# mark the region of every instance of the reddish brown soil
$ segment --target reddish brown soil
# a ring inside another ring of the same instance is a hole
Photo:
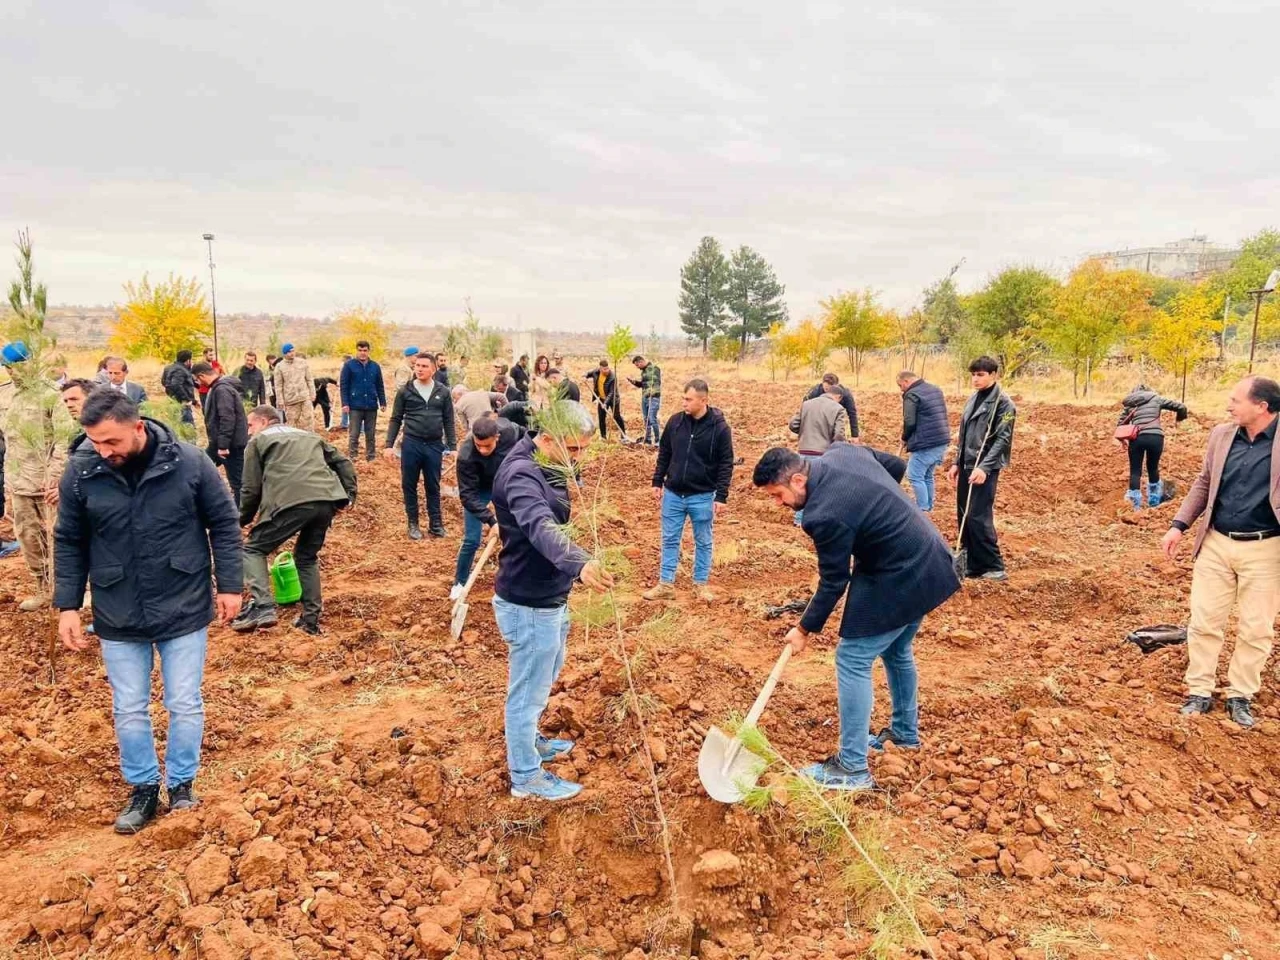
[[[654,957],[672,942],[708,959],[860,956],[869,938],[835,862],[795,836],[790,808],[759,816],[712,802],[699,787],[695,762],[705,727],[751,704],[790,620],[765,620],[763,607],[805,595],[815,570],[808,542],[787,516],[749,488],[750,467],[766,445],[783,440],[796,387],[745,383],[717,390],[747,464],[736,473],[730,510],[717,527],[719,603],[695,603],[682,568],[674,629],[660,635],[642,626],[663,608],[627,598],[627,643],[648,653],[636,664],[675,840],[680,916],[673,919],[636,725],[615,712],[622,683],[612,635],[577,629],[547,724],[581,738],[572,760],[555,768],[587,786],[578,801],[554,808],[508,797],[501,728],[506,655],[487,604],[491,571],[481,579],[463,642],[449,642],[447,595],[461,523],[457,501],[446,502],[447,541],[407,542],[393,466],[361,464],[362,500],[338,520],[325,552],[326,634],[314,640],[283,626],[247,637],[213,628],[205,688],[208,713],[200,809],[164,817],[137,838],[115,837],[109,826],[122,797],[106,679],[96,654],[60,655],[53,685],[46,652],[52,618],[15,612],[27,583],[20,558],[0,567],[0,956],[243,957]],[[1268,671],[1257,730],[1244,735],[1217,714],[1188,721],[1177,716],[1185,654],[1175,647],[1144,657],[1123,638],[1135,625],[1184,621],[1190,564],[1163,562],[1155,547],[1174,507],[1133,517],[1122,510],[1123,458],[1109,446],[1110,410],[1024,404],[998,510],[1011,583],[971,586],[927,620],[918,643],[925,750],[873,761],[887,792],[861,802],[884,826],[893,859],[932,878],[920,916],[937,956],[970,960],[1091,955],[1144,958],[1278,957],[1280,759],[1275,677]],[[762,722],[778,748],[796,763],[829,754],[837,732],[830,634],[790,666]],[[611,448],[604,485],[621,518],[606,523],[605,540],[634,544],[630,598],[656,576],[658,532],[648,486],[651,452]],[[1170,438],[1166,472],[1186,484],[1197,465],[1209,423],[1191,421]],[[895,449],[896,396],[861,397],[870,440]],[[732,850],[741,863],[715,876],[692,869],[707,850]],[[1036,940],[1055,928],[1095,940],[1093,949]],[[936,519],[950,532],[953,496],[944,483]]]

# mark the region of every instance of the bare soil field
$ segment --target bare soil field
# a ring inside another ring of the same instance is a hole
[[[20,557],[0,566],[0,956],[278,958],[544,958],[692,956],[764,960],[869,956],[876,917],[843,871],[847,858],[803,834],[795,809],[780,802],[761,814],[712,802],[699,787],[695,762],[706,728],[750,706],[794,617],[765,618],[764,607],[807,596],[816,570],[809,540],[749,484],[751,466],[768,445],[791,442],[784,425],[799,398],[796,384],[716,383],[712,400],[728,414],[740,456],[728,510],[716,527],[718,603],[699,603],[688,593],[688,548],[673,604],[645,604],[637,594],[657,577],[659,532],[649,485],[654,453],[615,446],[588,468],[618,512],[602,530],[608,543],[626,546],[635,571],[621,589],[627,637],[674,842],[679,911],[673,916],[640,732],[627,708],[615,635],[576,627],[545,726],[578,737],[578,749],[554,770],[586,785],[579,800],[555,806],[509,798],[501,727],[507,657],[488,605],[493,568],[482,574],[462,641],[450,642],[448,593],[462,521],[457,500],[446,500],[446,541],[407,541],[395,466],[360,463],[361,502],[338,518],[324,553],[325,635],[312,639],[284,625],[246,637],[213,627],[205,684],[208,722],[198,810],[163,817],[136,838],[115,837],[109,826],[122,799],[107,682],[97,653],[59,656],[52,684],[47,650],[53,617],[15,611],[28,585]],[[1186,653],[1178,646],[1144,656],[1123,638],[1138,625],[1185,621],[1191,565],[1163,561],[1156,546],[1176,506],[1126,513],[1123,456],[1111,447],[1112,409],[1024,403],[996,514],[1012,579],[1007,585],[973,584],[927,619],[918,642],[924,750],[872,759],[884,792],[857,801],[893,864],[923,883],[916,911],[936,957],[983,960],[1104,956],[1149,959],[1280,957],[1280,708],[1271,671],[1256,706],[1259,727],[1245,735],[1219,713],[1185,720],[1177,714]],[[793,763],[828,756],[837,739],[832,620],[828,633],[788,667],[761,726]],[[1198,466],[1210,420],[1192,418],[1169,436],[1165,471],[1184,488]],[[901,409],[896,393],[858,394],[866,439],[894,451]],[[954,492],[941,480],[936,522],[954,532]],[[887,945],[880,956],[918,956],[922,948]],[[877,721],[887,716],[888,694],[877,677]]]

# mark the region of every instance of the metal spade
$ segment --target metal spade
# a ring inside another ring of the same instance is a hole
[[[708,732],[699,756],[698,769],[701,782],[710,797],[723,803],[734,803],[743,799],[744,791],[754,786],[767,766],[766,760],[746,749],[738,737],[729,735],[713,726]],[[792,653],[792,648],[789,643],[784,648],[755,702],[743,722],[743,727],[755,727]]]
[[[491,528],[483,550],[478,560],[474,565],[461,595],[455,602],[453,608],[450,633],[453,640],[458,640],[461,635],[469,608],[467,598],[482,569],[498,543],[498,529],[495,523]]]

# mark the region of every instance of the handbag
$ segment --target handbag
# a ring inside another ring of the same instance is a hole
[[[1114,439],[1127,443],[1136,439],[1140,432],[1139,427],[1133,422],[1137,411],[1134,407],[1114,430]]]

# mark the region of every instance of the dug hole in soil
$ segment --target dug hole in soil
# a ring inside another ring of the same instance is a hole
[[[647,771],[613,631],[572,631],[568,663],[548,709],[546,730],[578,738],[576,751],[553,771],[586,786],[578,801],[555,806],[509,798],[501,727],[507,656],[490,611],[492,568],[479,579],[463,639],[450,642],[448,593],[462,523],[457,500],[446,500],[447,540],[407,542],[395,465],[360,463],[361,501],[337,519],[323,555],[325,635],[313,639],[283,625],[247,636],[213,627],[205,683],[207,723],[199,809],[162,817],[136,838],[116,837],[109,826],[123,798],[107,686],[97,651],[61,656],[51,685],[47,649],[52,616],[15,611],[29,586],[20,557],[0,563],[0,956],[277,958],[314,957],[541,958],[699,956],[710,960],[864,956],[875,921],[841,878],[841,861],[799,836],[794,811],[780,804],[760,815],[710,801],[697,783],[696,757],[708,726],[750,706],[794,617],[766,620],[763,608],[806,596],[816,571],[810,543],[786,515],[749,488],[750,468],[766,446],[792,442],[779,411],[795,407],[802,384],[717,384],[740,456],[728,511],[716,524],[716,604],[689,595],[687,546],[674,603],[646,605],[637,594],[656,579],[660,534],[649,488],[654,452],[610,447],[603,487],[617,514],[601,530],[605,542],[624,546],[635,569],[622,591],[627,636],[673,840],[679,913],[673,913]],[[1185,623],[1191,564],[1164,562],[1156,547],[1177,504],[1132,515],[1122,499],[1126,465],[1110,444],[1113,410],[1021,403],[1012,467],[1001,479],[998,516],[1011,582],[972,585],[925,621],[918,643],[924,750],[872,758],[885,792],[858,802],[878,827],[894,865],[926,879],[916,912],[937,957],[988,960],[1095,956],[1150,958],[1280,958],[1276,677],[1269,671],[1256,705],[1259,727],[1245,735],[1222,715],[1178,717],[1186,650],[1171,646],[1145,657],[1123,637],[1141,624]],[[830,755],[837,740],[832,630],[789,667],[761,723],[776,747],[795,764]],[[1191,419],[1168,442],[1165,471],[1186,486],[1199,464],[1210,421]],[[869,442],[894,451],[901,409],[897,394],[859,392]],[[941,479],[935,522],[954,531],[954,491]],[[876,727],[887,721],[888,697],[879,676]],[[880,955],[920,954],[908,943]]]

